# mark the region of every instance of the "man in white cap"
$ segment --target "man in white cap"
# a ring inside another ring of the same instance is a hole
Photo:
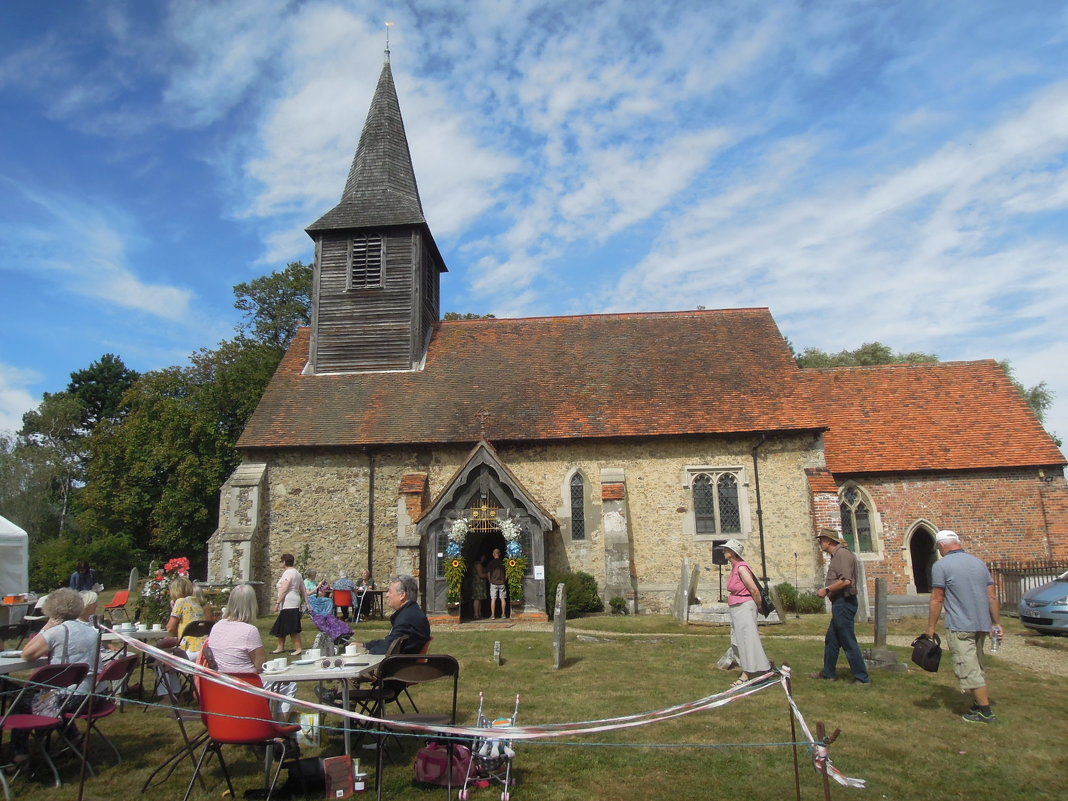
[[[840,652],[844,650],[853,675],[853,684],[868,685],[871,681],[855,632],[855,618],[859,603],[857,598],[858,572],[856,556],[846,547],[845,541],[835,529],[823,528],[817,536],[821,550],[831,555],[826,576],[825,587],[818,589],[816,595],[831,600],[831,620],[826,633],[823,670],[810,674],[813,679],[836,680],[836,666]]]
[[[963,550],[957,533],[943,529],[935,535],[935,543],[942,558],[932,567],[932,588],[926,634],[932,638],[943,607],[946,614],[947,641],[953,657],[953,668],[963,692],[971,692],[975,702],[971,709],[961,717],[967,722],[993,723],[998,721],[991,709],[982,660],[983,647],[988,633],[996,637],[1001,637],[1000,610],[991,573],[983,561]]]

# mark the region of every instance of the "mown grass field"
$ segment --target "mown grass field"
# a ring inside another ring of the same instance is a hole
[[[795,667],[794,695],[809,724],[842,730],[830,753],[843,773],[867,780],[867,789],[832,787],[832,798],[895,800],[1025,798],[1035,801],[1064,799],[1064,750],[1068,740],[1068,688],[1063,680],[993,659],[988,675],[1000,726],[969,725],[959,718],[971,701],[960,694],[951,671],[876,673],[872,687],[809,680],[806,675],[821,664],[825,615],[813,615],[765,629],[766,650],[775,661]],[[669,618],[605,616],[569,621],[566,666],[552,670],[552,633],[468,627],[436,630],[433,651],[453,654],[461,661],[460,706],[463,722],[473,722],[479,691],[485,692],[492,714],[508,715],[516,693],[521,695],[519,724],[586,720],[644,712],[724,690],[736,675],[713,668],[730,641],[725,627],[684,626]],[[789,711],[782,690],[774,688],[726,707],[661,724],[586,737],[517,744],[515,798],[640,801],[644,799],[791,799],[795,797]],[[102,723],[125,755],[124,765],[112,767],[97,750],[101,774],[86,784],[85,798],[121,799],[138,797],[145,777],[177,743],[176,725],[160,709],[132,707]],[[444,791],[413,787],[411,766],[417,742],[384,771],[388,799],[430,799],[444,796]],[[77,799],[76,773],[69,763],[64,775],[73,781],[56,791],[39,778],[14,785],[17,799]],[[261,782],[261,764],[247,752],[232,750],[239,793]],[[802,798],[824,798],[821,782],[802,751]],[[169,783],[150,793],[153,798],[181,798],[191,769],[183,766]],[[219,799],[226,786],[212,767],[207,793],[197,789],[194,799]],[[922,625],[916,620],[892,623],[891,633],[915,635]],[[432,708],[438,692],[421,687],[419,705]],[[341,737],[328,737],[322,752],[341,753]],[[472,798],[499,799],[499,787],[474,791]],[[503,664],[493,664],[493,642],[501,641]],[[368,626],[367,639],[387,626],[377,622]],[[860,627],[862,644],[871,644],[870,627]],[[1050,646],[1068,660],[1060,640],[1049,640]],[[907,648],[895,649],[907,663]],[[265,632],[272,619],[259,621]]]

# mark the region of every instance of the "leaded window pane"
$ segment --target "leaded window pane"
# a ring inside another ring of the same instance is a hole
[[[571,535],[573,540],[582,540],[586,538],[584,513],[584,483],[580,474],[576,473],[570,481],[571,505]]]
[[[855,550],[855,540],[852,511],[846,503],[841,503],[840,512],[842,533],[850,550]]]
[[[856,505],[854,511],[855,529],[859,546],[861,552],[871,552],[874,550],[871,536],[871,529],[868,510],[862,501]]]
[[[441,553],[443,558],[435,558],[436,566],[436,577],[440,579],[445,577],[444,567],[446,559],[445,555],[447,551],[449,527],[450,523],[446,522],[437,535],[437,548],[434,555]]]
[[[694,478],[692,488],[696,529],[697,534],[716,534],[715,507],[715,497],[710,478],[703,474]]]
[[[720,533],[741,533],[741,526],[737,479],[733,474],[724,473],[717,479],[717,489],[719,508]]]

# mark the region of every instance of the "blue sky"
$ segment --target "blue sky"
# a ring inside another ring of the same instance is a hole
[[[233,335],[233,285],[314,255],[304,228],[337,203],[382,62],[387,19],[394,72],[426,215],[450,270],[442,282],[443,309],[522,316],[672,309],[768,306],[794,346],[838,350],[878,339],[901,351],[932,351],[944,359],[1009,358],[1025,385],[1045,381],[1058,393],[1047,427],[1068,439],[1068,12],[1062,2],[940,2],[511,2],[504,0],[381,2],[247,0],[243,2],[11,2],[0,5],[0,287],[5,320],[0,346],[0,430],[17,430],[22,414],[107,351],[141,371],[184,363],[191,352]]]

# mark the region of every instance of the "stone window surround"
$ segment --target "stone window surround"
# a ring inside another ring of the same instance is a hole
[[[879,561],[883,559],[883,528],[881,522],[881,518],[872,496],[863,486],[853,480],[848,480],[839,487],[837,499],[839,506],[839,512],[846,493],[849,489],[855,489],[868,509],[869,515],[869,523],[871,527],[872,551],[863,551],[855,550],[854,554],[862,561]]]
[[[591,535],[597,527],[590,525],[590,513],[593,505],[592,500],[593,483],[586,474],[584,470],[578,467],[574,467],[566,472],[561,487],[561,507],[557,517],[562,537],[566,543],[581,546],[591,544]],[[571,481],[576,474],[582,478],[583,494],[583,507],[585,530],[585,536],[579,539],[573,539],[572,534],[571,518],[572,513],[571,492]]]
[[[750,502],[748,471],[743,464],[720,464],[718,465],[687,465],[683,467],[682,486],[687,491],[686,512],[683,521],[684,534],[696,542],[711,542],[735,537],[744,543],[753,532]],[[693,494],[693,480],[699,475],[717,476],[724,473],[732,473],[737,480],[740,524],[741,532],[730,534],[712,532],[708,533],[697,533]]]

